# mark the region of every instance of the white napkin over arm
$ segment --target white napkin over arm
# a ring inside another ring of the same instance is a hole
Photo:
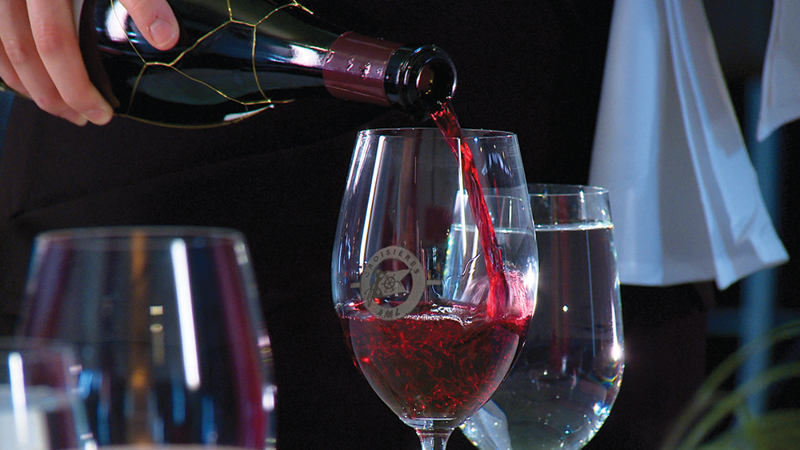
[[[657,286],[712,280],[722,289],[751,273],[786,262],[788,256],[768,216],[723,77],[701,0],[616,0],[614,7],[589,183],[609,188],[621,282],[625,284]]]
[[[774,131],[782,125],[800,118],[800,2],[796,0],[774,0],[769,40],[763,69],[761,102],[756,136],[759,141],[763,141]]]

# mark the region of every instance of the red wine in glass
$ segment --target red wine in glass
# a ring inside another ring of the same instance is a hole
[[[370,313],[363,303],[352,304],[343,322],[347,339],[361,371],[372,387],[390,408],[407,423],[415,427],[424,425],[425,420],[435,419],[454,428],[485,403],[504,379],[521,347],[531,315],[524,307],[528,294],[520,273],[516,271],[507,271],[509,291],[521,312],[496,319],[489,317],[490,301],[479,302],[475,308],[467,308],[447,299],[441,299],[419,311],[395,320],[384,320]],[[477,295],[490,296],[496,291],[483,288]]]

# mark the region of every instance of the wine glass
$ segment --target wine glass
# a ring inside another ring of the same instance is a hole
[[[94,444],[82,406],[77,394],[77,372],[81,369],[70,346],[45,341],[17,338],[0,338],[0,450],[63,449],[91,449]]]
[[[590,186],[546,184],[530,184],[529,188],[539,253],[540,273],[537,310],[530,327],[525,346],[514,368],[486,406],[463,425],[462,430],[480,450],[580,449],[593,437],[609,414],[620,387],[624,366],[624,349],[619,286],[613,237],[613,229],[607,190]]]
[[[435,128],[364,130],[358,135],[340,214],[332,266],[333,300],[356,364],[377,395],[419,435],[423,449],[443,449],[454,428],[486,402],[507,373],[522,344],[535,304],[537,269],[535,235],[518,144],[515,134],[485,130],[465,130],[463,139],[447,139]]]
[[[21,333],[28,336],[59,339],[74,344],[82,365],[78,389],[86,408],[91,431],[98,446],[153,447],[191,445],[197,448],[223,446],[261,450],[273,446],[275,437],[271,429],[275,390],[271,373],[271,352],[257,301],[257,291],[244,238],[235,230],[181,227],[114,227],[65,230],[43,233],[36,238]]]

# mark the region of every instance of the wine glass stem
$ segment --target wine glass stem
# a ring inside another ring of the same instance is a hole
[[[421,450],[445,450],[449,438],[453,430],[440,431],[416,430],[421,442]]]

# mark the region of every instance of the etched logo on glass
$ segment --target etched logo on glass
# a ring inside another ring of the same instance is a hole
[[[393,320],[406,316],[419,304],[426,286],[441,283],[435,280],[427,280],[421,262],[413,253],[399,246],[389,246],[378,251],[365,262],[364,268],[359,282],[350,284],[354,288],[359,288],[364,304],[369,311],[376,316],[386,320]]]

